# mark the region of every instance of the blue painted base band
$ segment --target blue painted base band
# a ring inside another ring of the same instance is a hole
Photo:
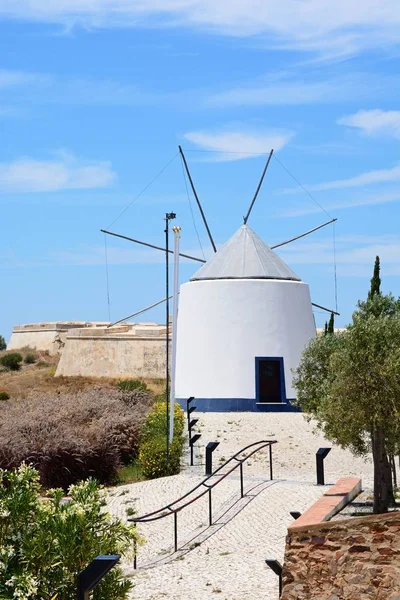
[[[290,404],[291,400],[287,399],[287,403],[276,404],[264,403],[257,403],[255,399],[241,398],[195,398],[191,404],[191,406],[195,406],[199,412],[301,412],[298,408]],[[176,398],[176,401],[185,411],[187,407],[187,400]]]

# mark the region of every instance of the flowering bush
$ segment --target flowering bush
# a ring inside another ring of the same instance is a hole
[[[42,599],[71,600],[76,597],[78,574],[99,554],[124,554],[132,547],[134,541],[139,541],[135,526],[127,526],[104,511],[103,492],[93,479],[70,487],[70,501],[62,503],[63,490],[50,490],[46,499],[40,498],[39,473],[33,468],[24,464],[14,471],[0,471],[0,599],[5,600],[21,600]],[[123,577],[121,569],[115,566],[94,590],[93,600],[125,600],[132,586],[131,582]]]
[[[157,403],[148,416],[146,421],[142,429],[139,448],[139,459],[144,477],[151,479],[168,475],[173,475],[179,473],[184,441],[183,431],[184,429],[184,414],[179,405],[175,404],[174,413],[174,434],[172,443],[170,444],[168,458],[166,454],[166,430],[167,426],[166,403],[163,401]]]

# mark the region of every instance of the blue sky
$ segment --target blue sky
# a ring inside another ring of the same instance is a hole
[[[323,0],[239,0],[217,3],[213,0],[65,0],[0,0],[0,126],[1,288],[0,333],[8,337],[14,324],[55,320],[108,320],[103,227],[163,246],[165,211],[175,211],[182,230],[181,250],[201,256],[211,256],[208,240],[192,197],[188,201],[177,145],[183,146],[215,240],[219,246],[239,227],[253,194],[270,148],[275,148],[277,160],[273,159],[249,224],[270,246],[325,222],[329,217],[289,175],[283,164],[336,222],[336,244],[339,326],[348,322],[357,300],[366,295],[376,253],[382,258],[383,289],[400,295],[400,168],[399,45],[400,7],[395,0],[340,0],[334,3]],[[107,238],[111,319],[116,320],[164,297],[164,255],[112,238]],[[335,302],[332,226],[277,251],[310,286],[313,302],[334,308]],[[181,262],[181,282],[186,281],[197,268],[195,263]],[[162,321],[165,312],[160,307],[140,319]],[[136,201],[136,197],[172,159],[168,167]],[[316,313],[317,325],[322,326],[327,316]]]

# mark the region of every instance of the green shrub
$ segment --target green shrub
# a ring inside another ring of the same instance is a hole
[[[140,380],[136,379],[134,380],[121,380],[117,383],[118,387],[121,391],[130,391],[137,390],[148,391],[148,388],[146,383]]]
[[[183,451],[184,439],[183,433],[184,429],[184,414],[179,405],[175,404],[174,427],[174,435],[172,443],[170,445],[168,459],[166,453],[166,430],[167,424],[166,407],[166,403],[162,401],[157,403],[149,415],[142,429],[139,450],[139,459],[144,477],[150,479],[179,473],[181,460]]]
[[[4,401],[9,399],[10,398],[9,394],[5,391],[0,391],[0,401]]]
[[[36,361],[36,355],[33,353],[27,353],[24,359],[24,363],[27,364],[34,364]]]
[[[23,600],[46,599],[69,600],[76,597],[78,573],[98,554],[124,554],[131,548],[135,540],[140,542],[134,526],[127,526],[104,510],[104,493],[93,479],[69,488],[70,502],[60,502],[64,493],[60,490],[51,490],[46,499],[41,498],[42,492],[39,481],[39,474],[31,467],[23,465],[14,471],[0,471],[0,512],[1,516],[0,539],[0,598],[6,600],[19,599]],[[94,590],[93,600],[126,600],[133,584],[124,578],[121,568],[117,566],[112,569]]]
[[[1,334],[0,337],[0,351],[2,351],[6,350],[6,344],[5,339]]]
[[[6,354],[0,358],[0,364],[4,367],[10,370],[16,371],[20,369],[21,363],[23,359],[20,353],[8,353],[10,354]]]
[[[11,401],[2,406],[0,424],[0,468],[8,469],[18,467],[23,461],[31,464],[39,471],[41,484],[45,487],[60,487],[65,490],[72,484],[89,477],[94,477],[101,483],[113,483],[122,464],[128,464],[138,455],[140,430],[155,399],[151,394],[142,391],[124,392],[115,389],[93,388],[82,392],[71,394],[59,394],[55,397],[50,396]]]

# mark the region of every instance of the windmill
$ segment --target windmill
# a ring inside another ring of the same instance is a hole
[[[309,287],[273,250],[293,242],[337,221],[333,219],[308,231],[274,246],[270,247],[249,227],[248,221],[259,193],[273,154],[271,149],[256,190],[242,224],[233,235],[218,251],[195,188],[183,150],[179,146],[179,152],[214,253],[208,261],[187,254],[179,253],[181,257],[203,263],[199,270],[180,288],[180,304],[177,327],[176,382],[176,399],[183,405],[188,396],[195,396],[198,410],[215,411],[246,410],[294,410],[290,402],[295,398],[292,383],[292,369],[298,365],[302,351],[309,340],[315,336],[313,306],[331,313],[337,312],[311,302]],[[105,234],[114,236],[165,252],[166,256],[174,251],[103,229]],[[168,299],[164,299],[118,322],[124,321]]]

